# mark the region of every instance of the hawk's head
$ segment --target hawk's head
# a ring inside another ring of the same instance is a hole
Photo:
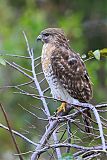
[[[43,30],[37,38],[37,40],[40,40],[44,43],[61,43],[59,42],[63,43],[61,42],[65,43],[63,42],[68,42],[68,41],[65,36],[63,30],[59,28],[48,28],[44,30]]]

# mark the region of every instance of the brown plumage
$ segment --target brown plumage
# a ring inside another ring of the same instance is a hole
[[[59,99],[66,102],[71,103],[75,101],[86,102],[88,102],[92,97],[92,89],[90,80],[84,63],[81,58],[79,54],[74,52],[72,49],[70,49],[68,41],[64,34],[64,33],[61,29],[55,28],[49,28],[42,31],[38,38],[39,39],[44,43],[42,51],[42,67],[46,78],[49,84],[51,91],[52,94],[54,98]],[[86,125],[89,125],[87,121]],[[89,111],[87,110],[86,115]],[[89,128],[86,130],[89,131]],[[86,122],[86,117],[85,120]]]

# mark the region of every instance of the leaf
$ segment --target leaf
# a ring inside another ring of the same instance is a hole
[[[105,49],[100,50],[100,56],[103,56],[107,57],[107,48],[103,48]]]
[[[91,49],[88,53],[89,58],[90,57],[93,57],[93,51]]]
[[[100,60],[100,50],[95,50],[93,53],[94,57],[98,60]]]
[[[94,57],[98,60],[100,60],[101,57],[107,57],[107,48],[105,48],[100,50],[96,50],[93,52],[92,50],[88,52],[88,56],[90,57]]]
[[[2,56],[0,56],[0,64],[6,66],[6,63]]]

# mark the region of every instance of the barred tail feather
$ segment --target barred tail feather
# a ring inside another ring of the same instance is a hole
[[[91,114],[88,108],[85,112],[84,110],[84,114],[83,117],[82,115],[85,126],[85,131],[88,133],[92,133],[91,124],[91,122],[90,117],[91,119]],[[85,115],[86,115],[86,116],[85,117]],[[89,117],[89,118],[88,119],[88,117]]]

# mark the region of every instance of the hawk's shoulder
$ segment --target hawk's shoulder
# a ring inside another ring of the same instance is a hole
[[[58,80],[61,84],[67,91],[70,95],[70,96],[79,100],[83,102],[86,102],[90,100],[92,96],[92,91],[91,84],[86,68],[84,63],[79,54],[75,53],[73,50],[67,49],[64,47],[59,47],[61,48],[56,47],[56,48],[53,52],[51,56],[51,63],[53,71],[56,76]]]

